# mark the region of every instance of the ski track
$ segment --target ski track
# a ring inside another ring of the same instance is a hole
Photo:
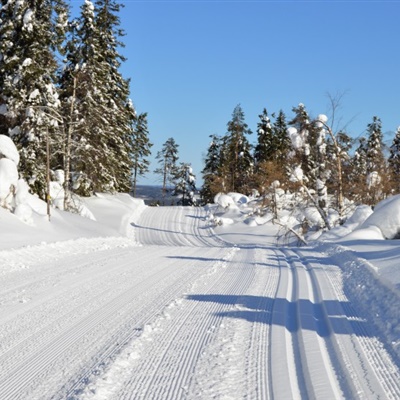
[[[152,399],[348,399],[400,399],[400,371],[378,338],[369,331],[368,324],[357,315],[357,308],[344,295],[341,269],[311,249],[282,249],[254,246],[239,247],[225,242],[216,236],[206,222],[204,209],[184,207],[144,208],[128,238],[85,239],[0,252],[4,265],[0,270],[0,400],[93,399],[113,400]]]

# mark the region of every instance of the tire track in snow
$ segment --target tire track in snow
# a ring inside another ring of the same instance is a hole
[[[272,312],[280,278],[280,273],[279,262],[275,250],[271,249],[255,249],[255,264],[258,270],[258,273],[255,279],[256,284],[249,293],[260,298],[256,308],[257,311],[251,331],[251,337],[248,355],[248,373],[247,392],[250,397],[261,399],[271,398],[272,394],[271,378],[273,367],[269,361],[271,358],[271,342]]]
[[[337,335],[336,339],[344,362],[355,386],[356,395],[362,398],[373,398],[396,399],[400,398],[400,372],[378,338],[374,337],[368,332],[368,328],[358,315],[349,302],[343,290],[342,273],[338,267],[334,266],[328,269],[326,266],[320,274],[320,280],[325,280],[327,288],[330,292],[332,297],[338,300],[334,315],[341,316],[343,330],[347,335]]]
[[[305,380],[302,374],[301,359],[296,329],[298,324],[298,317],[296,308],[296,302],[298,297],[296,281],[296,275],[290,269],[288,261],[285,255],[281,251],[276,251],[276,255],[279,265],[280,275],[272,312],[270,342],[270,350],[269,366],[271,383],[270,398],[283,399],[291,399],[295,400],[308,397],[304,390],[305,384]]]
[[[142,216],[139,222],[135,227],[135,237],[137,241],[144,245],[180,246],[213,247],[222,247],[231,246],[216,236],[205,220],[206,213],[202,208],[196,207],[178,207],[150,207],[142,212]]]
[[[194,377],[191,381],[190,389],[185,399],[235,398],[264,399],[269,391],[268,359],[269,355],[269,337],[272,297],[275,293],[279,273],[277,267],[265,262],[269,255],[270,250],[260,249],[242,248],[240,268],[254,270],[254,277],[249,285],[240,295],[237,291],[230,302],[231,306],[220,314],[223,318],[219,328],[215,333],[213,339],[203,351],[195,366]]]
[[[337,374],[341,375],[340,366],[333,363],[329,353],[332,346],[330,342],[329,326],[327,324],[328,317],[323,307],[317,307],[321,302],[317,282],[313,275],[297,254],[289,250],[283,250],[293,283],[288,285],[288,294],[286,298],[289,302],[288,318],[292,320],[294,324],[291,328],[294,358],[297,374],[301,371],[304,375],[298,375],[299,392],[295,391],[295,399],[300,393],[300,398],[317,399],[327,398],[332,399],[340,399],[345,398]]]

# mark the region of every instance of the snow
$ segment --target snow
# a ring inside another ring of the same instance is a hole
[[[7,136],[3,135],[0,134],[0,158],[4,157],[12,161],[17,165],[18,165],[20,159],[18,150],[16,148],[12,139]]]
[[[300,134],[299,133],[296,128],[292,127],[290,127],[287,129],[287,133],[291,141],[292,145],[294,149],[299,149],[303,147],[304,145],[304,141],[302,135]]]
[[[0,203],[6,206],[7,208],[11,206],[12,198],[12,188],[16,186],[18,181],[18,171],[16,166],[14,162],[6,158],[1,158],[0,161]]]
[[[328,118],[327,116],[323,114],[319,114],[316,119],[316,126],[320,128],[322,128],[327,124]]]
[[[38,89],[34,89],[29,96],[30,101],[31,100],[35,99],[40,96],[40,91]]]
[[[24,28],[25,29],[29,31],[31,31],[33,28],[32,24],[33,12],[31,9],[28,9],[25,13],[23,18]]]
[[[295,182],[302,182],[302,181],[304,178],[304,174],[302,169],[301,166],[295,166],[292,172],[291,171],[290,181]]]
[[[378,172],[376,171],[372,171],[372,172],[368,174],[366,180],[368,188],[371,188],[379,185],[381,181],[381,177],[380,177]]]
[[[236,206],[234,201],[231,197],[227,195],[222,193],[218,193],[216,196],[215,195],[214,202],[224,209],[232,207]]]
[[[23,61],[22,66],[25,67],[30,66],[32,64],[33,60],[31,58],[27,58]]]
[[[374,211],[365,221],[360,227],[360,229],[368,230],[369,229],[373,230],[378,229],[382,237],[386,239],[394,239],[400,237],[400,195],[396,195],[388,198],[382,201],[376,205]]]
[[[0,207],[0,399],[126,399],[131,398],[184,399],[347,398],[400,398],[400,250],[399,241],[393,239],[400,229],[400,196],[394,196],[378,204],[373,211],[369,206],[359,206],[343,225],[323,234],[312,244],[300,247],[286,246],[276,239],[281,236],[282,226],[275,224],[272,214],[259,212],[258,199],[237,193],[220,193],[208,207],[150,207],[126,194],[101,194],[78,201],[90,219],[52,207],[50,222],[46,214],[46,204],[29,193],[26,182],[17,179],[12,211]],[[304,208],[309,218],[319,219],[312,208]],[[16,166],[12,160],[1,158],[8,165]],[[53,184],[62,184],[61,173]],[[282,218],[297,220],[295,216],[287,214]]]
[[[5,115],[7,112],[7,106],[5,104],[1,104],[0,107],[0,115]],[[0,55],[0,59],[1,61],[1,57]]]

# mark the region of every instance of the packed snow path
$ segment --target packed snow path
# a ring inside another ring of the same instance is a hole
[[[242,247],[223,242],[207,226],[201,208],[162,207],[145,209],[132,231],[132,241],[85,240],[0,252],[4,264],[0,270],[0,400],[35,399],[280,399],[400,399],[400,377],[398,365],[393,362],[381,341],[373,335],[368,323],[357,315],[357,305],[349,302],[344,293],[340,268],[330,263],[328,257],[308,249],[281,249],[259,245]]]

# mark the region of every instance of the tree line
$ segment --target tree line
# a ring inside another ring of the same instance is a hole
[[[81,6],[79,17],[72,19],[69,2],[62,0],[1,0],[0,19],[0,133],[11,137],[19,150],[21,158],[19,166],[20,175],[27,181],[32,191],[44,200],[48,194],[46,186],[54,171],[64,171],[65,209],[69,209],[70,193],[88,196],[95,192],[129,192],[132,188],[132,170],[134,187],[137,177],[146,173],[149,168],[148,156],[152,145],[149,141],[146,112],[138,115],[130,98],[129,79],[124,78],[119,70],[125,59],[117,50],[124,46],[122,39],[124,33],[120,26],[119,14],[123,5],[114,0],[85,0]]]
[[[303,103],[292,109],[294,116],[288,120],[283,110],[270,115],[265,107],[259,118],[256,131],[257,137],[256,142],[253,146],[248,139],[251,131],[245,121],[245,116],[241,105],[236,106],[227,125],[227,132],[224,136],[211,135],[211,141],[206,156],[202,172],[204,183],[201,192],[205,202],[211,202],[218,192],[238,192],[249,195],[255,191],[263,197],[279,188],[293,192],[302,191],[307,199],[316,207],[329,228],[328,208],[333,207],[338,211],[339,217],[343,216],[346,202],[359,203],[373,205],[391,194],[400,193],[400,128],[397,129],[390,148],[386,149],[384,145],[381,120],[375,115],[367,126],[366,135],[354,141],[344,130],[336,130],[325,115],[319,115],[312,119]],[[337,101],[331,97],[333,114],[338,105]]]

